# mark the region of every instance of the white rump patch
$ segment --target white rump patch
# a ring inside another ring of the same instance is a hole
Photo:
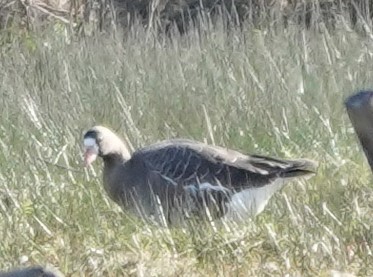
[[[276,192],[282,188],[286,182],[284,179],[279,179],[269,184],[259,188],[253,188],[247,189],[233,195],[228,205],[228,212],[226,216],[227,219],[235,219],[242,220],[248,217],[256,216],[262,212],[267,204],[269,200],[273,195]]]
[[[93,138],[85,138],[84,141],[84,145],[86,148],[90,148],[98,146],[97,145],[96,140]]]
[[[231,199],[227,204],[227,213],[224,218],[230,220],[238,221],[253,217],[259,214],[264,210],[270,199],[273,195],[283,187],[288,180],[282,179],[278,179],[273,182],[262,187],[256,188],[250,188],[234,194]],[[209,183],[205,182],[198,185],[193,184],[184,187],[185,190],[195,196],[198,192],[209,191],[216,191],[229,192],[231,189],[218,185],[213,185]]]

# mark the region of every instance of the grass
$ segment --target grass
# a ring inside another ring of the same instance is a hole
[[[347,272],[360,276],[372,276],[373,216],[373,190],[370,170],[357,141],[343,106],[343,99],[357,89],[373,87],[373,45],[369,39],[343,26],[332,33],[308,31],[296,27],[256,30],[248,27],[227,32],[218,24],[216,28],[194,29],[184,36],[148,37],[141,27],[135,26],[126,37],[105,35],[82,39],[69,38],[61,29],[17,37],[1,47],[0,68],[1,75],[0,144],[0,269],[36,264],[52,264],[69,276],[330,276],[332,270]],[[125,215],[105,194],[101,185],[101,164],[97,162],[93,170],[82,169],[81,147],[83,131],[97,123],[107,125],[120,132],[134,148],[166,138],[185,137],[209,142],[250,153],[265,154],[287,158],[305,157],[318,160],[320,164],[317,176],[307,181],[292,182],[272,199],[264,212],[252,222],[215,231],[209,227],[200,227],[193,231],[145,226]]]

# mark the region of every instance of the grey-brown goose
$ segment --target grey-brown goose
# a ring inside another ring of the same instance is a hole
[[[314,174],[317,166],[316,162],[304,159],[286,160],[256,155],[245,155],[239,152],[186,139],[175,139],[162,141],[137,150],[131,156],[125,144],[114,132],[103,126],[95,126],[84,134],[84,159],[87,166],[91,164],[98,156],[102,158],[104,162],[103,180],[105,189],[112,200],[126,209],[146,217],[153,216],[160,222],[162,218],[171,223],[178,218],[188,217],[192,215],[206,215],[215,219],[225,216],[229,218],[243,218],[259,214],[263,210],[271,196],[283,186],[286,181],[296,177]]]
[[[41,266],[31,266],[33,267],[29,267],[20,269],[14,269],[10,271],[0,271],[0,277],[63,277],[64,275],[56,269],[47,267],[46,268]]]

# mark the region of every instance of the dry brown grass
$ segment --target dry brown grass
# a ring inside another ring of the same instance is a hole
[[[0,118],[0,268],[5,270],[15,267],[50,263],[69,276],[331,276],[332,271],[348,272],[358,276],[373,276],[373,190],[370,170],[357,141],[343,105],[345,97],[358,88],[373,88],[373,45],[371,36],[364,36],[348,27],[348,15],[338,21],[333,32],[311,21],[312,28],[320,28],[321,33],[294,25],[268,24],[256,29],[247,21],[238,28],[228,28],[223,16],[213,26],[200,17],[200,25],[192,28],[182,36],[177,33],[150,35],[145,23],[137,21],[125,35],[96,34],[91,37],[75,37],[69,24],[53,24],[41,32],[31,32],[17,36],[10,32],[0,32]],[[136,147],[167,138],[184,137],[210,142],[247,152],[285,157],[306,157],[320,161],[318,175],[306,182],[294,182],[272,198],[264,213],[251,222],[226,229],[201,228],[195,231],[147,226],[128,218],[107,196],[102,187],[100,163],[88,171],[81,166],[81,143],[83,131],[97,123],[104,124],[118,130]],[[368,32],[373,25],[365,21]]]
[[[345,23],[353,25],[359,24],[366,28],[372,19],[373,11],[373,2],[369,1],[311,0],[224,0],[218,1],[212,0],[91,0],[1,0],[0,5],[0,28],[11,26],[15,22],[29,29],[36,24],[40,25],[46,22],[57,21],[79,28],[83,22],[89,26],[84,29],[90,33],[94,30],[107,30],[118,23],[123,27],[129,27],[139,22],[148,28],[164,31],[176,26],[179,31],[184,32],[192,25],[202,17],[208,21],[213,20],[216,15],[225,17],[226,24],[237,26],[246,21],[258,28],[269,25],[286,25],[295,23],[308,28],[323,24],[330,28],[335,28],[338,21],[347,20]]]
[[[268,28],[253,30],[250,25],[227,32],[222,23],[211,29],[193,29],[184,36],[151,36],[147,41],[147,30],[139,23],[125,36],[96,35],[92,37],[77,39],[62,28],[13,39],[0,51],[1,95],[0,152],[0,269],[7,269],[20,266],[50,263],[69,276],[329,276],[332,270],[349,272],[359,276],[373,276],[372,252],[373,196],[370,170],[358,144],[343,106],[344,97],[357,88],[372,87],[373,44],[371,38],[340,27],[334,32],[315,32],[294,26],[283,29]],[[252,222],[220,230],[198,226],[196,232],[176,229],[170,230],[139,224],[125,216],[107,196],[102,187],[100,163],[96,164],[94,170],[86,171],[81,166],[81,138],[83,131],[97,123],[108,125],[126,135],[133,146],[137,147],[166,138],[185,137],[211,142],[212,136],[217,144],[251,153],[268,154],[283,157],[306,157],[320,161],[318,175],[306,182],[294,182],[271,200],[265,212]]]

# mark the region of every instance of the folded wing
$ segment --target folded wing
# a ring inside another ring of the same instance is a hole
[[[211,186],[221,186],[228,189],[240,190],[252,187],[258,187],[266,185],[276,178],[290,178],[314,173],[317,166],[315,162],[303,159],[295,160],[288,160],[276,159],[257,155],[249,156],[236,151],[189,140],[170,140],[155,144],[134,153],[134,157],[141,158],[149,171],[156,172],[169,182],[184,186],[207,184]]]

